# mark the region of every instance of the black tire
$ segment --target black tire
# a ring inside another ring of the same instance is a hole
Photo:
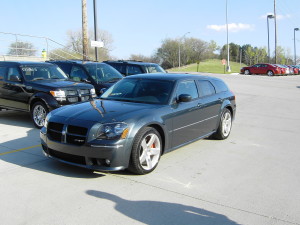
[[[31,116],[34,124],[37,128],[41,129],[43,127],[46,116],[49,112],[49,110],[47,106],[42,102],[38,101],[39,102],[34,103],[31,108]]]
[[[162,144],[161,137],[158,131],[155,129],[151,127],[146,127],[141,129],[135,137],[131,153],[130,164],[128,170],[134,173],[139,175],[143,175],[151,172],[157,167],[160,157],[162,153]],[[153,149],[145,149],[145,147],[148,147]],[[152,143],[150,143],[151,138],[152,139]],[[143,152],[144,154],[144,160],[143,157]],[[151,153],[156,153],[152,155],[151,154]]]
[[[244,73],[246,75],[250,75],[251,74],[249,70],[245,70]]]
[[[216,133],[213,134],[213,138],[220,140],[223,140],[228,138],[230,134],[232,125],[232,115],[229,109],[225,108],[222,113],[221,116],[219,123],[218,129],[217,129]]]

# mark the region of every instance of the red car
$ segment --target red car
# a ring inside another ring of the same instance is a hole
[[[241,74],[249,75],[252,74],[267,74],[268,76],[279,75],[282,73],[281,68],[275,65],[269,64],[260,63],[262,64],[256,64],[252,66],[246,67],[241,68]]]

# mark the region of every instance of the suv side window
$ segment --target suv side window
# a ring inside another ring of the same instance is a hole
[[[7,68],[4,66],[0,66],[0,80],[3,80],[5,76]]]
[[[10,67],[8,68],[7,79],[9,81],[13,79],[11,79],[12,75],[15,76],[17,76],[21,81],[22,77],[18,69],[19,68],[14,67]]]
[[[139,66],[133,65],[128,65],[127,68],[127,75],[131,75],[143,73],[143,72]]]
[[[215,90],[214,86],[208,81],[199,81],[200,96],[202,97],[212,95],[216,93]]]
[[[198,91],[195,83],[194,80],[186,80],[179,82],[179,83],[177,87],[176,95],[177,97],[182,94],[188,94],[192,96],[192,99],[195,99],[199,97],[198,95]]]
[[[83,80],[87,80],[88,78],[88,77],[86,73],[83,69],[84,68],[82,68],[78,66],[73,66],[70,74],[70,79],[74,80],[75,81],[79,82]]]

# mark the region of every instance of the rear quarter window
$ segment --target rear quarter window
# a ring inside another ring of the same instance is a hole
[[[213,84],[216,90],[216,93],[224,92],[228,91],[228,87],[223,81],[217,80],[213,80]]]

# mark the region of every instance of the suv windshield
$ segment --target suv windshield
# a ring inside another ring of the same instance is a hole
[[[123,80],[114,85],[105,92],[100,98],[103,99],[121,101],[135,102],[155,104],[167,104],[171,94],[173,87],[173,81],[167,81],[147,79],[123,79]]]
[[[85,64],[84,66],[89,73],[97,83],[106,82],[114,82],[123,78],[123,76],[116,70],[110,66],[105,64],[99,63],[91,63],[89,64]]]
[[[147,73],[167,73],[158,65],[145,65],[145,70],[146,68]]]
[[[42,65],[37,66],[33,65],[23,65],[25,66],[21,66],[21,70],[24,76],[25,80],[30,81],[40,80],[51,79],[61,79],[65,80],[68,79],[68,78],[64,72],[58,67],[53,65],[54,66]]]

